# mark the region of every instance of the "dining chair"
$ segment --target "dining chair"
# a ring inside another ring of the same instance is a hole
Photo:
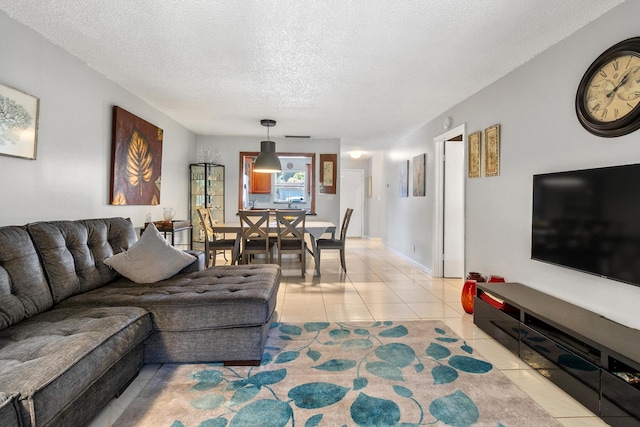
[[[263,254],[269,257],[269,263],[273,263],[272,249],[275,244],[274,239],[270,237],[269,220],[270,210],[243,210],[238,212],[241,225],[241,256],[243,264],[247,264],[250,256],[257,254]]]
[[[225,255],[226,260],[226,251],[231,251],[231,264],[237,263],[238,244],[236,239],[218,238],[218,234],[214,231],[215,224],[210,213],[209,209],[203,208],[196,209],[197,210],[205,235],[204,243],[205,247],[205,254],[207,261],[207,267],[214,266],[216,265],[216,257],[218,252],[222,251]]]
[[[321,251],[325,249],[332,249],[340,251],[341,266],[345,273],[347,272],[345,257],[345,248],[346,236],[351,216],[353,212],[353,208],[347,208],[342,224],[339,239],[332,238],[330,239],[318,239],[316,243],[317,252],[316,261],[317,262],[316,269],[319,275],[320,269],[320,265]]]
[[[276,217],[277,231],[278,264],[282,266],[282,253],[296,253],[300,255],[301,269],[301,275],[305,278],[306,262],[306,252],[305,231],[306,212],[303,210],[277,210],[275,213]]]

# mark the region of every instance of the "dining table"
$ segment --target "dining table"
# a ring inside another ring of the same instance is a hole
[[[321,238],[324,234],[331,234],[331,239],[335,238],[336,226],[333,222],[328,221],[310,220],[306,220],[304,233],[309,236],[309,240],[311,245],[311,249],[307,249],[314,259],[315,265],[315,275],[320,277],[319,251],[317,245],[317,240]],[[224,222],[226,223],[214,224],[213,231],[216,234],[236,234],[236,243],[232,259],[238,259],[242,229],[240,222]],[[277,230],[277,223],[273,220],[269,222],[269,230]]]

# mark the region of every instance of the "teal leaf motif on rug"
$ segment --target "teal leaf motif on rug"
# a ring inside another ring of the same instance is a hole
[[[296,325],[284,324],[279,327],[279,331],[286,334],[291,335],[300,336],[302,333],[302,328]]]
[[[329,336],[334,340],[338,340],[343,339],[349,336],[350,335],[350,331],[346,329],[334,329],[329,332]]]
[[[404,397],[409,398],[413,397],[413,392],[407,388],[398,385],[394,385],[393,388],[396,393],[400,396]]]
[[[313,368],[326,371],[345,371],[352,368],[356,366],[356,361],[352,360],[344,359],[334,359],[323,363],[321,365],[315,366]]]
[[[261,360],[261,365],[266,365],[271,363],[273,359],[272,355],[270,353],[266,352],[265,352]]]
[[[473,354],[473,348],[469,346],[465,341],[464,343],[461,347],[462,350],[469,354]]]
[[[357,391],[364,388],[368,385],[368,380],[362,377],[358,377],[354,379],[353,384],[353,391]]]
[[[456,342],[459,340],[456,338],[443,337],[440,337],[436,338],[438,341],[450,343]]]
[[[430,404],[429,409],[430,413],[439,420],[448,425],[456,427],[467,427],[476,423],[479,419],[480,414],[478,409],[474,402],[464,393],[458,390],[452,394],[436,399]]]
[[[373,343],[367,339],[352,339],[346,340],[342,343],[342,349],[346,351],[355,351],[368,349],[373,347]]]
[[[327,322],[309,322],[304,324],[304,329],[308,332],[318,332],[323,330],[329,327],[331,323]]]
[[[306,354],[306,355],[314,361],[318,361],[320,359],[321,355],[321,353],[317,351],[309,349],[308,350]]]
[[[227,425],[227,420],[224,418],[216,418],[214,419],[210,419],[203,422],[198,425],[198,427],[226,427]]]
[[[209,394],[196,399],[191,402],[191,404],[194,408],[201,409],[215,409],[219,407],[224,404],[225,400],[224,396],[216,394]]]
[[[446,366],[435,366],[431,372],[434,380],[434,384],[438,385],[439,384],[446,384],[450,383],[454,381],[458,378],[458,372],[454,369],[450,367]]]
[[[282,353],[281,353],[276,357],[275,362],[276,364],[280,364],[289,362],[294,360],[298,358],[300,353],[297,351],[287,351]]]
[[[386,330],[379,332],[379,336],[387,338],[399,338],[407,335],[408,331],[406,327],[402,325],[399,325],[395,327],[387,330]]]
[[[401,368],[408,366],[414,361],[416,356],[414,350],[406,344],[398,343],[390,343],[392,344],[382,345],[376,348],[375,353],[379,358]]]
[[[387,362],[374,361],[376,362],[368,362],[365,366],[368,372],[379,377],[391,380],[405,381],[400,368]]]
[[[316,414],[308,419],[304,426],[307,427],[315,427],[319,426],[323,416],[322,414]]]
[[[274,384],[278,383],[284,379],[287,373],[287,369],[279,369],[281,370],[260,372],[254,375],[246,380],[250,383],[259,386]]]
[[[477,359],[466,356],[452,356],[449,360],[449,364],[455,368],[462,371],[469,373],[481,374],[489,372],[492,369],[493,365],[487,362]]]
[[[255,397],[259,393],[260,389],[259,387],[252,385],[247,387],[239,389],[236,391],[231,399],[229,404],[231,407],[239,405],[249,401]]]
[[[293,411],[287,403],[277,400],[271,400],[263,399],[248,404],[238,411],[229,424],[230,427],[262,426],[261,427],[285,427],[293,415]]]
[[[394,426],[398,424],[400,420],[400,409],[396,403],[390,400],[373,397],[367,395],[361,392],[350,408],[351,418],[360,426],[370,427],[383,426]]]
[[[288,397],[294,400],[294,402],[298,407],[306,409],[316,409],[332,405],[342,400],[350,388],[324,382],[315,382],[300,385],[293,388],[288,392]]]
[[[204,370],[193,373],[190,377],[198,382],[190,388],[193,390],[197,390],[199,391],[211,389],[217,387],[220,382],[221,382],[223,377],[222,373],[217,370]]]
[[[430,343],[430,344],[425,353],[430,356],[436,360],[444,359],[450,356],[451,352],[448,348],[440,344],[436,343]]]

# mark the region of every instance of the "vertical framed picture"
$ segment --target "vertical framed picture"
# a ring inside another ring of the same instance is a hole
[[[327,194],[336,194],[337,186],[337,154],[320,154],[320,185],[319,192]]]
[[[409,160],[405,160],[400,162],[399,167],[399,197],[408,197],[408,184],[409,164]]]
[[[112,157],[110,203],[114,205],[158,205],[160,201],[163,130],[152,124],[115,105],[113,111]]]
[[[413,157],[413,196],[418,197],[425,197],[425,183],[426,161],[426,153]]]
[[[38,122],[39,106],[39,98],[33,96],[11,87],[0,84],[0,155],[35,160],[36,156]]]
[[[468,135],[468,177],[473,178],[480,177],[481,157],[481,132],[477,131]]]
[[[498,176],[500,171],[500,125],[497,124],[484,129],[484,154],[485,176]]]

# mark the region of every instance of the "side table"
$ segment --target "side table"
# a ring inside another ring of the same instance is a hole
[[[192,227],[190,220],[173,220],[171,221],[154,221],[154,225],[155,225],[159,232],[163,233],[163,234],[166,239],[169,232],[171,235],[171,245],[174,246],[175,244],[175,234],[179,232],[188,231],[188,239],[189,249],[192,245],[191,238],[191,233],[190,231]],[[149,223],[145,221],[144,228],[140,231],[142,232],[145,230]]]

